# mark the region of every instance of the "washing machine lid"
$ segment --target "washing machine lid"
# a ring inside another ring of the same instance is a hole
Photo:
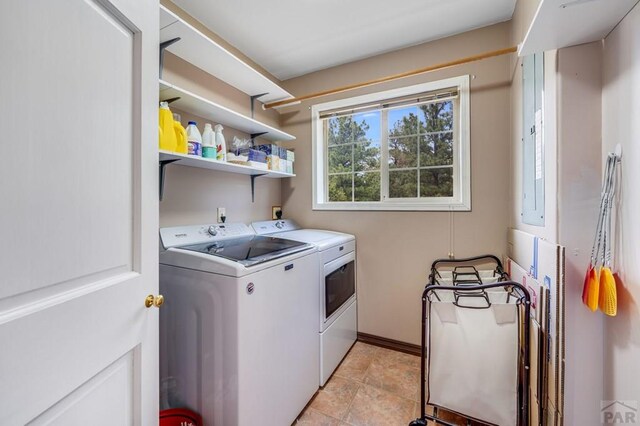
[[[252,266],[312,248],[313,246],[303,242],[268,236],[252,236],[241,238],[209,242],[191,245],[181,246],[180,249],[209,255],[219,257],[240,263],[246,267]]]

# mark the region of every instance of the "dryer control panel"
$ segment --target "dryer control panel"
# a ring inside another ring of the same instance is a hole
[[[252,228],[243,223],[230,223],[226,224],[212,224],[185,226],[164,228],[160,229],[161,244],[166,249],[173,247],[177,247],[202,243],[254,236],[255,234]]]
[[[252,226],[257,235],[266,235],[278,232],[291,231],[296,230],[301,228],[292,220],[286,219],[277,220],[254,222]]]

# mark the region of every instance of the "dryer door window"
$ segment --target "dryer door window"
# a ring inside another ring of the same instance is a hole
[[[350,261],[325,276],[325,320],[328,318],[355,294],[355,261]]]

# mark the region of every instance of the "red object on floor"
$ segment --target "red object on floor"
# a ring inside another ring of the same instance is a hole
[[[160,410],[159,422],[160,426],[203,426],[202,417],[197,413],[185,408],[176,408],[172,409]]]

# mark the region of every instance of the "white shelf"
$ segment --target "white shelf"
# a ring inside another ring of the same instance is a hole
[[[584,0],[580,1],[572,0],[542,0],[525,37],[519,48],[518,55],[523,56],[535,53],[577,45],[603,39],[623,18],[636,4],[637,0],[596,1]]]
[[[261,175],[268,178],[282,178],[295,177],[295,174],[285,173],[262,169],[230,163],[217,161],[215,160],[183,154],[160,150],[160,161],[177,160],[173,164],[200,168],[225,172],[248,175]]]
[[[177,97],[181,99],[172,102],[170,106],[174,106],[178,109],[183,110],[208,119],[216,123],[220,123],[249,134],[254,134],[268,132],[260,137],[273,141],[289,141],[297,139],[289,134],[251,118],[236,112],[226,107],[162,80],[160,80],[160,101]]]
[[[160,42],[164,42],[180,36],[181,40],[169,46],[167,50],[208,73],[235,87],[250,96],[266,93],[268,94],[258,99],[264,103],[293,98],[293,96],[275,83],[220,45],[195,28],[165,7],[160,4]]]

